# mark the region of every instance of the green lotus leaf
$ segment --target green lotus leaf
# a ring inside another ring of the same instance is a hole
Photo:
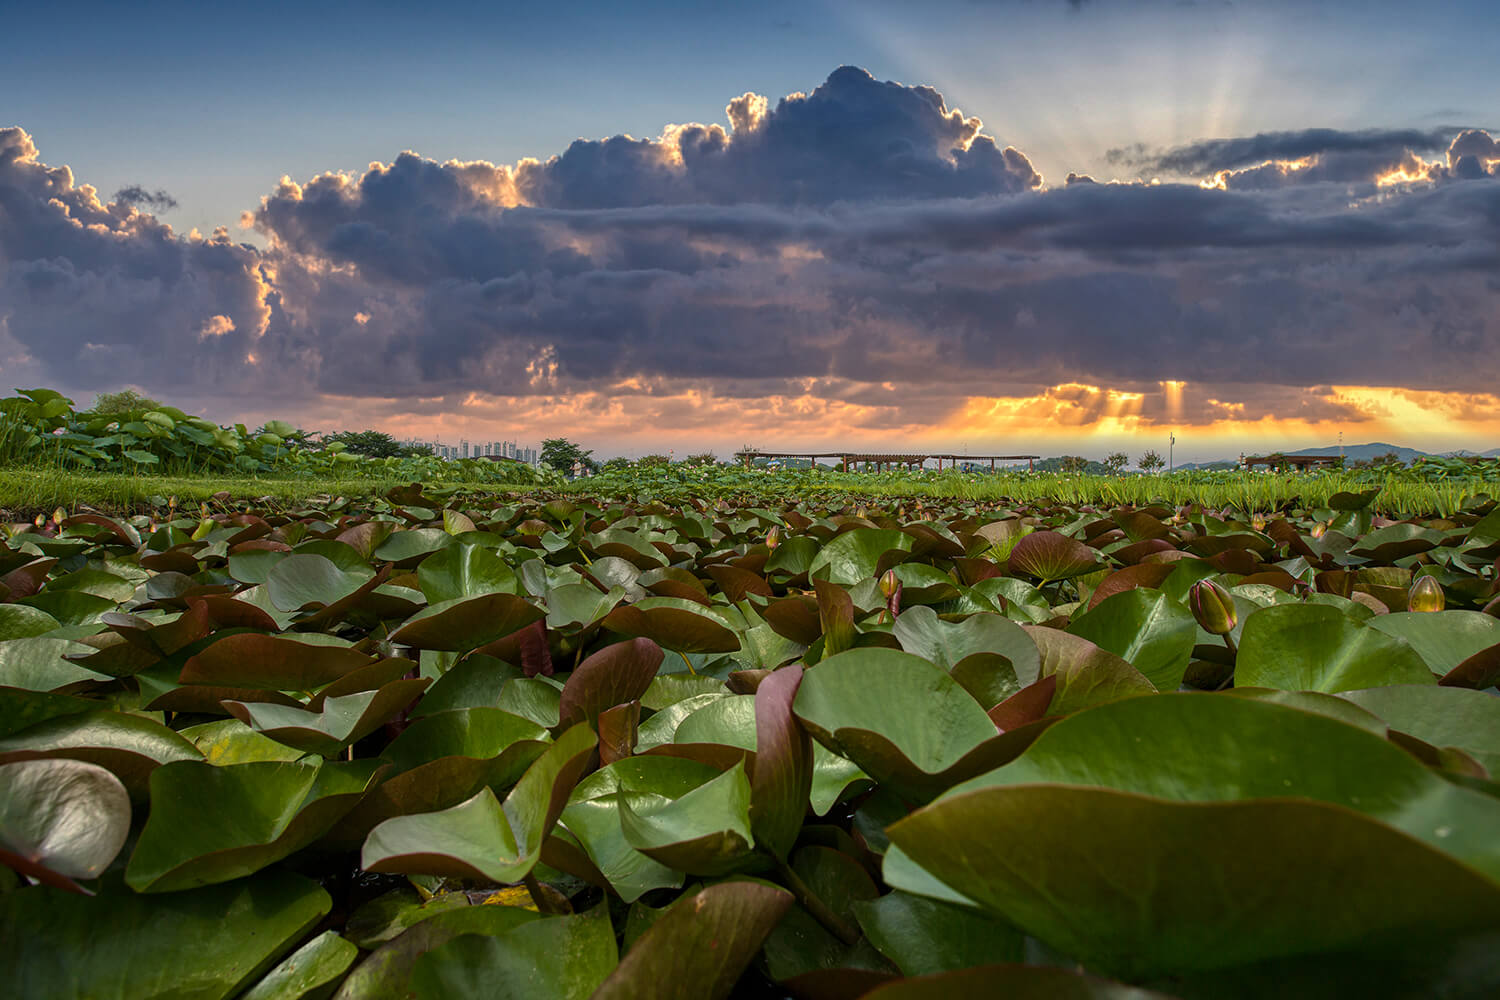
[[[1282,798],[1315,799],[1367,815],[1451,855],[1500,882],[1500,847],[1491,834],[1500,824],[1500,801],[1448,782],[1380,735],[1325,716],[1253,699],[1188,693],[1122,701],[1079,713],[1049,728],[1015,761],[953,789],[952,796],[982,788],[1045,783],[1098,786],[1161,798],[1195,802]]]
[[[116,608],[117,602],[110,598],[79,591],[45,589],[30,597],[24,598],[13,607],[26,607],[43,612],[62,625],[91,625],[98,622],[99,616]],[[11,605],[0,605],[0,636],[6,636],[5,612]],[[26,634],[37,634],[29,630],[35,625],[26,625]]]
[[[367,794],[328,837],[339,846],[358,846],[376,826],[392,817],[434,812],[458,805],[486,788],[500,792],[514,785],[547,748],[545,727],[500,709],[484,707],[444,712],[415,720],[386,748],[383,757],[392,763],[393,772]]]
[[[508,635],[546,616],[545,611],[521,597],[503,592],[456,599],[429,606],[392,632],[389,641],[422,649],[466,652]]]
[[[444,673],[424,694],[421,700],[408,714],[414,718],[467,708],[495,706],[508,683],[523,676],[521,668],[492,656],[487,656],[476,652],[465,657],[461,662]]]
[[[1117,655],[1131,664],[1159,690],[1176,690],[1182,683],[1198,633],[1197,623],[1188,608],[1155,590],[1135,588],[1111,596],[1071,622],[1066,631],[1091,641],[1101,648]]]
[[[853,763],[872,779],[913,800],[926,801],[954,784],[1006,762],[1024,749],[1036,733],[1028,727],[1001,734],[980,705],[944,670],[906,652],[873,648],[852,650],[821,662],[806,672],[794,703],[795,714],[817,741]],[[911,705],[923,705],[922,712],[911,712]]]
[[[263,761],[293,761],[303,756],[303,752],[272,740],[256,732],[236,718],[228,718],[181,729],[178,734],[192,743],[210,764],[223,765]]]
[[[772,929],[792,905],[792,895],[779,888],[756,882],[736,881],[709,886],[677,901],[662,914],[621,959],[619,965],[593,995],[594,1000],[671,1000],[688,995],[703,1000],[725,1000]]]
[[[49,720],[96,710],[99,702],[74,696],[0,686],[0,737],[6,737]]]
[[[204,756],[189,740],[158,722],[136,715],[110,711],[91,711],[52,719],[0,740],[0,763],[41,758],[62,758],[89,762],[104,767],[119,778],[137,801],[144,799],[150,774],[160,765],[182,760],[201,760]]]
[[[109,681],[110,677],[64,659],[66,653],[87,651],[89,647],[69,640],[47,637],[26,637],[0,641],[0,686],[38,692],[50,692],[82,682],[95,681]],[[0,604],[0,610],[10,606]]]
[[[492,997],[498,1000],[588,1000],[618,965],[617,947],[607,904],[581,914],[527,922],[497,936],[462,935],[418,957],[412,971],[411,988],[416,997],[443,1000],[452,997]]]
[[[427,677],[394,680],[377,689],[326,698],[318,711],[266,703],[227,701],[223,703],[229,713],[264,736],[304,752],[333,756],[369,734],[415,700],[431,682]]]
[[[1477,611],[1450,610],[1437,612],[1406,612],[1375,616],[1369,623],[1371,628],[1406,641],[1420,656],[1433,673],[1443,676],[1471,657],[1500,643],[1500,619]]]
[[[357,957],[359,949],[331,929],[315,937],[281,962],[241,996],[240,1000],[300,1000],[328,995],[337,985]]]
[[[1455,747],[1470,755],[1495,776],[1500,775],[1500,699],[1482,692],[1450,687],[1398,686],[1341,692],[1340,697],[1379,717],[1392,728],[1439,747]]]
[[[807,576],[825,579],[832,583],[847,586],[872,578],[886,566],[901,562],[914,545],[911,536],[894,529],[856,528],[836,536],[822,547],[807,568]]]
[[[424,955],[463,935],[502,935],[541,918],[537,912],[512,906],[481,905],[456,907],[431,915],[380,946],[355,967],[334,995],[334,1000],[360,1000],[384,997],[409,997],[412,992],[411,980],[416,962]]]
[[[1037,647],[1041,658],[1040,676],[1057,676],[1056,689],[1047,709],[1049,715],[1062,716],[1104,703],[1154,693],[1156,689],[1147,678],[1122,658],[1080,636],[1041,626],[1022,626]]]
[[[1143,989],[1061,968],[1033,965],[998,964],[986,965],[911,978],[880,987],[864,995],[869,1000],[947,1000],[952,997],[1002,996],[1010,1000],[1174,1000],[1166,994]]]
[[[370,871],[434,874],[465,878],[484,878],[499,882],[515,882],[531,872],[539,859],[543,840],[561,812],[572,789],[595,747],[595,733],[580,723],[561,735],[528,769],[502,803],[487,786],[461,804],[438,812],[389,818],[371,830],[362,850],[362,867]]]
[[[995,963],[1020,962],[1024,953],[1024,936],[1002,920],[936,900],[897,891],[874,899],[854,902],[853,914],[873,945],[896,964],[904,976],[923,976]]]
[[[349,597],[377,574],[369,566],[362,564],[358,570],[344,569],[322,555],[297,552],[279,561],[269,571],[265,580],[269,600],[279,611],[290,612],[321,609]]]
[[[330,896],[310,880],[281,871],[269,871],[257,878],[162,896],[116,890],[89,898],[54,892],[12,892],[0,896],[0,962],[7,971],[7,989],[19,997],[89,997],[101,1000],[134,1000],[141,997],[171,997],[180,1000],[223,1000],[238,994],[295,945],[332,908]]]
[[[82,569],[54,578],[47,583],[45,590],[52,593],[72,591],[96,596],[117,604],[131,600],[136,590],[136,583],[117,575],[102,570]]]
[[[519,583],[514,572],[506,562],[489,549],[471,545],[460,545],[439,550],[426,558],[419,564],[417,573],[423,593],[431,604],[492,593],[517,594]]]
[[[0,862],[51,885],[69,885],[68,879],[94,879],[115,859],[130,832],[131,803],[121,781],[101,766],[77,760],[53,759],[0,763]]]
[[[204,762],[179,762],[160,766],[150,777],[152,809],[125,872],[126,883],[139,892],[168,892],[236,879],[257,871],[313,843],[349,811],[374,782],[380,762],[363,761],[346,764],[321,763],[315,758],[294,763],[262,762],[217,766]]]
[[[688,759],[662,756],[637,756],[616,761],[582,780],[574,790],[560,819],[622,899],[630,903],[654,888],[679,888],[683,882],[683,873],[658,862],[636,850],[626,838],[620,822],[620,801],[630,795],[654,796],[674,801],[719,776],[720,772],[709,765]]]
[[[1374,530],[1360,537],[1357,543],[1349,549],[1351,555],[1362,556],[1378,563],[1391,563],[1402,558],[1431,550],[1444,542],[1443,532],[1423,528],[1419,525],[1403,522]]]
[[[1326,802],[1292,799],[1216,802],[1174,802],[1110,789],[1034,784],[979,789],[934,803],[890,827],[890,838],[923,868],[1019,928],[1097,971],[1130,979],[1239,966],[1266,959],[1358,947],[1377,953],[1392,940],[1431,939],[1500,920],[1500,886],[1456,859],[1375,819]]]
[[[1435,684],[1435,678],[1419,654],[1406,641],[1350,618],[1335,607],[1315,605],[1280,605],[1255,611],[1245,623],[1235,667],[1235,685],[1292,690],[1309,690],[1330,693],[1395,684]]]
[[[440,528],[420,528],[394,531],[374,552],[375,559],[402,565],[411,565],[441,549],[459,545],[458,540]]]
[[[742,763],[673,801],[656,794],[624,793],[619,800],[620,823],[628,843],[639,852],[669,867],[695,875],[714,876],[742,870],[754,863],[754,841],[749,818],[751,786]]]
[[[903,611],[896,619],[892,631],[905,651],[921,657],[950,672],[963,660],[977,653],[996,654],[1009,662],[1018,688],[1033,682],[1039,677],[1040,659],[1036,645],[1022,629],[1011,620],[995,613],[977,613],[957,622],[943,621],[931,608],[916,607]]]
[[[59,627],[61,623],[49,613],[38,608],[20,604],[0,604],[0,642],[43,635]]]

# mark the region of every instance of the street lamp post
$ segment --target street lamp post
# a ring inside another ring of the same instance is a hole
[[[1174,471],[1174,466],[1175,431],[1169,434],[1169,475]]]

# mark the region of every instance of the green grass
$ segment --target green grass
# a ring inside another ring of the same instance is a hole
[[[0,507],[11,519],[26,519],[62,507],[71,512],[82,504],[112,514],[150,511],[154,508],[153,499],[176,497],[180,506],[195,505],[223,491],[238,499],[267,498],[267,505],[290,505],[325,496],[374,496],[411,482],[404,478],[349,477],[301,478],[269,476],[162,476],[80,472],[51,468],[0,468]],[[428,482],[428,486],[452,486],[490,493],[527,491],[533,487],[463,483]]]
[[[1108,476],[1004,473],[977,475],[959,473],[875,474],[793,471],[767,472],[720,468],[698,474],[671,467],[662,471],[604,476],[571,484],[563,490],[583,496],[627,494],[637,497],[730,496],[761,503],[835,494],[889,499],[926,498],[981,502],[1115,506],[1163,503],[1174,506],[1197,503],[1213,509],[1231,508],[1246,516],[1298,507],[1309,509],[1325,507],[1333,494],[1381,488],[1375,511],[1394,518],[1449,516],[1480,495],[1500,493],[1500,485],[1475,478],[1427,482],[1397,475],[1344,472],[1277,475],[1244,472],[1158,476]],[[409,477],[138,475],[86,472],[35,466],[0,469],[0,510],[11,520],[27,519],[60,507],[72,511],[83,505],[113,514],[152,511],[161,498],[177,497],[179,506],[194,505],[224,491],[237,499],[260,500],[268,506],[292,505],[327,496],[372,497],[411,482]],[[439,481],[427,481],[429,487],[453,487],[483,493],[531,492],[540,487]]]

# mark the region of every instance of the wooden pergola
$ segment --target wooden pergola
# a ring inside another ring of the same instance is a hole
[[[875,465],[878,472],[890,467],[903,466],[909,469],[921,469],[928,461],[936,460],[940,472],[946,461],[952,469],[964,464],[988,462],[991,471],[995,471],[997,462],[1013,462],[1026,461],[1030,472],[1034,467],[1034,461],[1039,459],[1040,455],[963,455],[948,453],[867,453],[848,451],[839,451],[819,453],[802,453],[755,450],[744,450],[734,454],[747,470],[756,460],[804,459],[814,463],[819,459],[839,459],[841,470],[847,472],[851,465]]]
[[[1293,454],[1274,454],[1265,456],[1253,456],[1243,457],[1242,461],[1247,470],[1261,465],[1274,469],[1291,467],[1300,472],[1310,469],[1329,469],[1340,468],[1345,464],[1342,456]]]

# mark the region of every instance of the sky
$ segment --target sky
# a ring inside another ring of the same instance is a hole
[[[73,4],[66,19],[47,6],[0,0],[9,43],[0,66],[0,389],[55,386],[82,403],[126,385],[221,422],[287,419],[310,430],[375,429],[441,442],[572,438],[602,457],[754,447],[1138,455],[1175,437],[1178,462],[1375,439],[1437,451],[1500,446],[1500,6],[1483,0],[932,0],[928,2],[576,3]]]

